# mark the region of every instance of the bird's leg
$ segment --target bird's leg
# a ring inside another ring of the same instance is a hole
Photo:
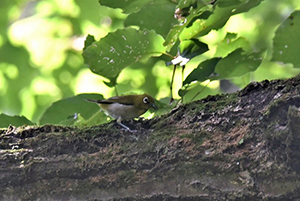
[[[122,127],[131,132],[133,132],[133,130],[132,130],[128,127],[125,125],[121,123],[121,118],[118,118],[116,122],[118,123],[116,124],[118,124]]]
[[[132,130],[128,127],[121,123],[121,118],[118,118],[116,122],[121,126],[127,130],[128,131],[132,133],[136,132],[136,130]],[[136,141],[137,141],[140,139],[133,134],[131,137]]]

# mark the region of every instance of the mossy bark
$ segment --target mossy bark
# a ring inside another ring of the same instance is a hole
[[[0,200],[190,200],[291,200],[300,198],[300,76],[286,80],[264,81],[260,83],[252,83],[238,93],[210,96],[201,100],[182,105],[165,115],[149,120],[139,120],[129,124],[137,130],[134,134],[123,130],[112,123],[99,126],[80,128],[49,125],[41,126],[12,127],[0,131]]]

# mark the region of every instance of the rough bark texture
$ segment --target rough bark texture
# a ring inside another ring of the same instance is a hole
[[[125,122],[138,131],[134,133],[121,130],[113,122],[105,125],[83,128],[55,126],[51,125],[40,126],[12,127],[0,131],[0,200],[148,200],[257,200],[300,200],[300,76],[287,80],[264,81],[260,83],[252,83],[238,93],[213,96],[178,107],[166,115],[149,120],[140,120],[133,123]]]

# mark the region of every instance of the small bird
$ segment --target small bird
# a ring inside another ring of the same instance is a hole
[[[97,103],[106,114],[117,120],[117,123],[124,128],[130,131],[131,131],[131,129],[120,122],[123,120],[126,120],[138,117],[146,112],[148,109],[152,108],[157,109],[154,103],[154,98],[147,94],[142,94],[140,95],[128,95],[112,97],[108,99],[104,100],[100,100],[86,99],[87,101]]]

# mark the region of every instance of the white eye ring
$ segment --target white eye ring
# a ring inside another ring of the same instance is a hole
[[[144,97],[143,100],[143,101],[145,104],[149,104],[149,100],[148,97]]]

